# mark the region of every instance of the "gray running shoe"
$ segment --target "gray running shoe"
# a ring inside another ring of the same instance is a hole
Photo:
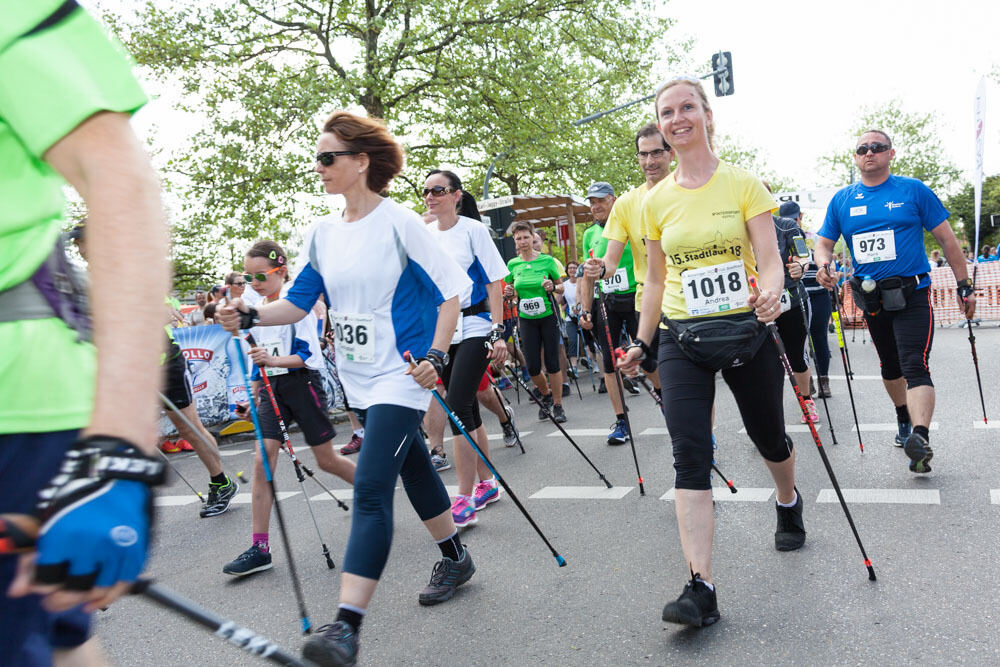
[[[262,551],[257,545],[253,545],[235,559],[223,567],[223,573],[235,576],[244,576],[272,568],[272,557],[270,553]]]
[[[452,467],[443,450],[432,450],[431,457],[432,464],[437,472],[441,472],[449,469]]]
[[[442,603],[452,598],[458,586],[468,581],[475,572],[475,566],[468,550],[463,544],[463,551],[462,558],[457,561],[444,557],[435,564],[429,583],[419,595],[419,604],[426,606]]]
[[[554,405],[552,408],[552,414],[555,422],[560,424],[567,422],[567,418],[563,409],[562,405]]]
[[[503,430],[503,440],[506,447],[513,447],[517,444],[519,437],[518,433],[514,424],[513,412],[509,406],[505,405],[504,407],[507,417],[507,421],[501,425]]]
[[[200,510],[200,517],[205,518],[215,516],[223,513],[227,511],[233,498],[238,492],[240,487],[237,481],[229,477],[227,484],[223,485],[210,484],[209,492],[207,501]]]
[[[540,398],[543,407],[539,407],[538,418],[541,421],[547,421],[549,418],[548,413],[552,410],[554,399],[551,393]]]
[[[358,633],[347,623],[342,620],[335,623],[321,626],[312,637],[308,639],[303,648],[302,657],[321,667],[334,667],[351,666],[356,664],[359,651]]]

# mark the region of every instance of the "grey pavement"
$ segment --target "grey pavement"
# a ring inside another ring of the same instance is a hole
[[[805,501],[807,544],[800,552],[777,553],[772,545],[775,517],[769,474],[746,435],[729,391],[720,380],[717,404],[718,465],[746,496],[718,488],[713,569],[722,618],[718,624],[702,630],[665,626],[659,618],[664,604],[678,595],[689,575],[679,545],[673,502],[661,498],[673,488],[672,458],[667,435],[639,435],[636,445],[647,494],[641,497],[629,447],[608,447],[602,434],[574,438],[615,486],[631,489],[621,498],[532,498],[533,494],[569,495],[555,487],[604,487],[594,472],[549,423],[538,422],[536,407],[508,390],[527,453],[491,442],[496,466],[569,565],[562,569],[507,496],[480,513],[479,524],[462,532],[478,571],[449,603],[423,609],[416,600],[440,555],[401,491],[396,497],[394,549],[360,634],[363,665],[439,665],[908,664],[997,664],[1000,660],[1000,612],[996,608],[1000,509],[1000,429],[984,428],[965,330],[937,329],[931,360],[938,400],[930,439],[935,451],[931,475],[910,474],[904,453],[891,444],[894,412],[878,378],[878,364],[871,343],[846,333],[856,378],[853,385],[866,453],[860,453],[838,351],[833,347],[831,408],[838,445],[833,445],[821,401],[821,436],[842,488],[854,500],[849,506],[879,579],[870,583],[862,558],[810,435],[800,429],[790,433],[799,452],[797,483]],[[270,532],[275,569],[239,580],[221,574],[221,566],[250,546],[250,508],[240,503],[218,518],[198,519],[196,503],[161,506],[148,573],[163,584],[297,652],[303,642],[284,549],[273,516]],[[134,596],[97,615],[96,628],[113,662],[122,665],[249,664],[254,659],[174,614]],[[328,499],[312,503],[339,569],[327,569],[301,493],[281,500],[312,622],[316,627],[335,618],[341,562],[352,518]],[[994,323],[975,330],[989,416],[1000,424],[1000,329]],[[593,392],[586,374],[579,380],[584,398],[566,397],[567,429],[605,429],[614,419],[606,397]],[[635,433],[665,427],[651,398],[642,394],[627,399]],[[228,444],[223,462],[231,472],[251,469],[251,443]],[[171,457],[186,477],[207,489],[207,476],[195,457]],[[301,491],[287,460],[281,459],[277,479],[279,492]],[[785,386],[786,424],[799,426],[799,409]],[[159,495],[179,499],[191,494],[176,477]],[[348,485],[319,472],[332,489],[352,504]],[[299,457],[312,464],[306,445],[295,435]],[[488,433],[501,432],[493,415],[485,414]],[[334,443],[345,444],[351,434],[344,423]],[[446,485],[456,485],[453,469],[442,473]],[[310,498],[322,490],[306,480]]]

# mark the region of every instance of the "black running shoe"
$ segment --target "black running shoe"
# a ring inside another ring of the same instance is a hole
[[[718,621],[720,616],[717,604],[716,592],[699,579],[700,574],[693,574],[691,580],[685,586],[684,590],[677,600],[669,603],[664,607],[662,614],[662,621],[700,627],[711,625]]]
[[[600,380],[600,384],[598,389],[598,393],[601,394],[605,394],[607,393],[607,389],[604,377]]]
[[[633,395],[637,395],[641,392],[635,387],[635,384],[627,377],[623,376],[622,379],[623,385],[626,391]]]
[[[930,462],[933,457],[933,452],[929,444],[928,440],[919,434],[914,432],[909,434],[904,445],[904,450],[906,454],[911,460],[909,467],[910,471],[921,474],[931,472]]]
[[[435,564],[429,583],[419,595],[419,604],[426,606],[442,603],[452,598],[458,586],[468,581],[475,572],[475,567],[468,549],[463,546],[463,554],[461,559],[457,561],[444,557]]]
[[[805,544],[806,534],[803,521],[803,503],[801,494],[795,489],[797,497],[795,505],[791,507],[783,507],[776,504],[777,518],[777,526],[775,534],[775,548],[779,551],[790,551],[799,549]]]
[[[553,418],[556,423],[564,423],[568,420],[563,409],[562,405],[554,405],[552,409]]]
[[[321,667],[334,667],[351,666],[356,664],[359,651],[358,633],[346,621],[338,621],[334,623],[321,626],[312,637],[308,639],[303,647],[302,657]]]
[[[210,484],[209,492],[207,501],[200,510],[200,517],[205,518],[219,515],[227,511],[233,498],[239,490],[240,485],[230,477],[225,485]]]
[[[895,446],[899,447],[903,447],[912,430],[912,423],[907,421],[908,422],[897,422],[897,433],[894,440]]]
[[[554,400],[551,393],[540,398],[543,407],[539,407],[538,418],[541,421],[547,421],[549,418],[549,413],[552,409]]]
[[[244,576],[272,568],[272,557],[270,553],[263,551],[255,544],[223,567],[223,573],[235,576]]]

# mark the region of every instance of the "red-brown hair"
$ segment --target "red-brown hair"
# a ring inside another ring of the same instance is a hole
[[[402,149],[399,144],[389,132],[381,119],[358,116],[345,111],[337,111],[332,114],[323,125],[323,133],[333,133],[348,149],[369,155],[369,164],[366,176],[366,186],[374,192],[381,193],[386,190],[391,180],[402,170],[404,157]]]

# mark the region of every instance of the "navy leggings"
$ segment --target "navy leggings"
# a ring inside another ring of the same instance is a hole
[[[342,571],[371,579],[379,579],[387,560],[392,542],[393,522],[393,499],[397,476],[401,478],[410,503],[422,521],[427,521],[449,510],[451,503],[446,490],[430,459],[427,447],[418,429],[423,415],[421,410],[388,404],[377,404],[365,409],[354,409],[365,430],[364,446],[360,449],[354,481],[354,500],[351,529]]]
[[[675,487],[679,489],[709,490],[713,455],[711,410],[715,400],[715,373],[691,362],[667,331],[660,330],[658,357],[666,424],[671,437],[674,457]],[[749,437],[765,459],[774,462],[782,462],[790,456],[792,443],[785,433],[782,398],[785,376],[774,342],[769,336],[753,359],[745,365],[722,371],[723,378],[733,394]]]
[[[820,377],[828,377],[831,357],[828,336],[828,328],[832,312],[832,303],[830,295],[826,289],[808,292],[812,310],[812,317],[810,321],[810,334],[813,344],[815,355],[815,361],[817,373]]]

